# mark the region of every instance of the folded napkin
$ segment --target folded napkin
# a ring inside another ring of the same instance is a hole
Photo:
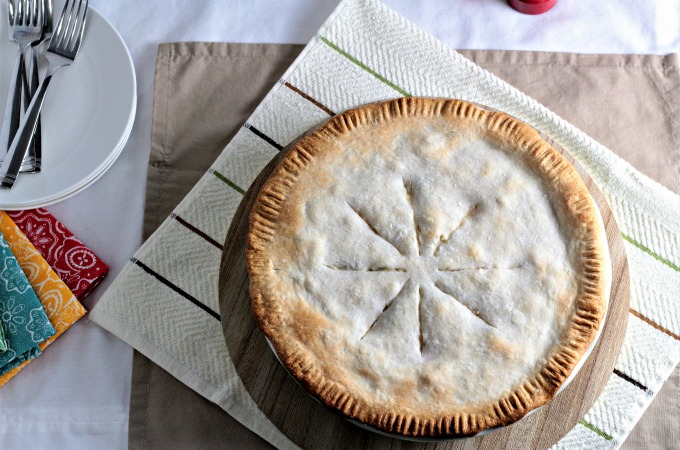
[[[632,278],[631,309],[626,340],[615,370],[606,388],[584,419],[555,446],[559,448],[615,448],[622,442],[680,358],[679,268],[678,197],[638,172],[614,154],[536,102],[454,52],[374,0],[344,0],[315,37],[188,196],[136,254],[94,309],[92,319],[123,339],[277,447],[293,446],[266,418],[246,392],[232,364],[221,333],[218,311],[217,281],[221,252],[219,246],[224,241],[229,224],[243,193],[262,168],[284,145],[331,114],[368,102],[408,95],[455,97],[504,110],[544,132],[573,155],[590,174],[607,199],[624,234]]]
[[[7,348],[0,356],[0,375],[4,375],[16,367],[38,356],[41,352],[39,344],[54,335],[55,331],[21,267],[14,256],[5,238],[0,233],[0,327],[4,328]]]
[[[31,243],[11,219],[4,211],[0,211],[0,231],[6,240],[19,265],[25,274],[39,301],[38,305],[42,304],[41,310],[45,311],[49,326],[54,328],[53,335],[39,345],[39,351],[43,350],[53,342],[64,332],[80,318],[86,314],[85,310],[73,294]],[[29,361],[25,361],[0,377],[0,388],[5,384],[27,365]]]
[[[22,211],[7,211],[7,213],[17,226],[30,241],[76,297],[81,301],[87,296],[108,273],[109,267],[91,250],[87,247],[68,229],[44,208]]]

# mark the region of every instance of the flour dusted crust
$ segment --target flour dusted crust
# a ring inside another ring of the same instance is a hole
[[[404,98],[354,109],[337,116],[297,141],[262,188],[251,213],[247,257],[254,316],[285,366],[305,388],[327,406],[352,419],[384,431],[418,437],[446,437],[472,435],[489,428],[510,424],[552,398],[592,341],[605,312],[604,241],[590,194],[571,165],[532,129],[503,113],[487,111],[461,100]]]

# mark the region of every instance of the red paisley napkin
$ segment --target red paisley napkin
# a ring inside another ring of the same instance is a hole
[[[46,210],[42,208],[22,211],[7,211],[7,213],[40,253],[61,279],[73,293],[81,302],[107,274],[109,267],[93,252],[77,238],[60,222]]]

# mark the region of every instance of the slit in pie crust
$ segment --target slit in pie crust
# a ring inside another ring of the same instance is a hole
[[[286,368],[310,393],[334,411],[382,431],[416,437],[450,437],[471,435],[514,422],[551,399],[592,342],[605,312],[604,239],[590,195],[574,168],[530,127],[501,112],[490,112],[460,100],[404,98],[357,108],[339,115],[297,141],[264,185],[251,212],[247,254],[253,313]]]

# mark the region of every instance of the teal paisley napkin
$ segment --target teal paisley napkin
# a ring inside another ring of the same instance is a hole
[[[33,359],[42,352],[37,345],[56,333],[28,280],[11,251],[4,237],[0,233],[0,327],[4,333],[5,351],[0,354],[0,376],[27,360]]]

